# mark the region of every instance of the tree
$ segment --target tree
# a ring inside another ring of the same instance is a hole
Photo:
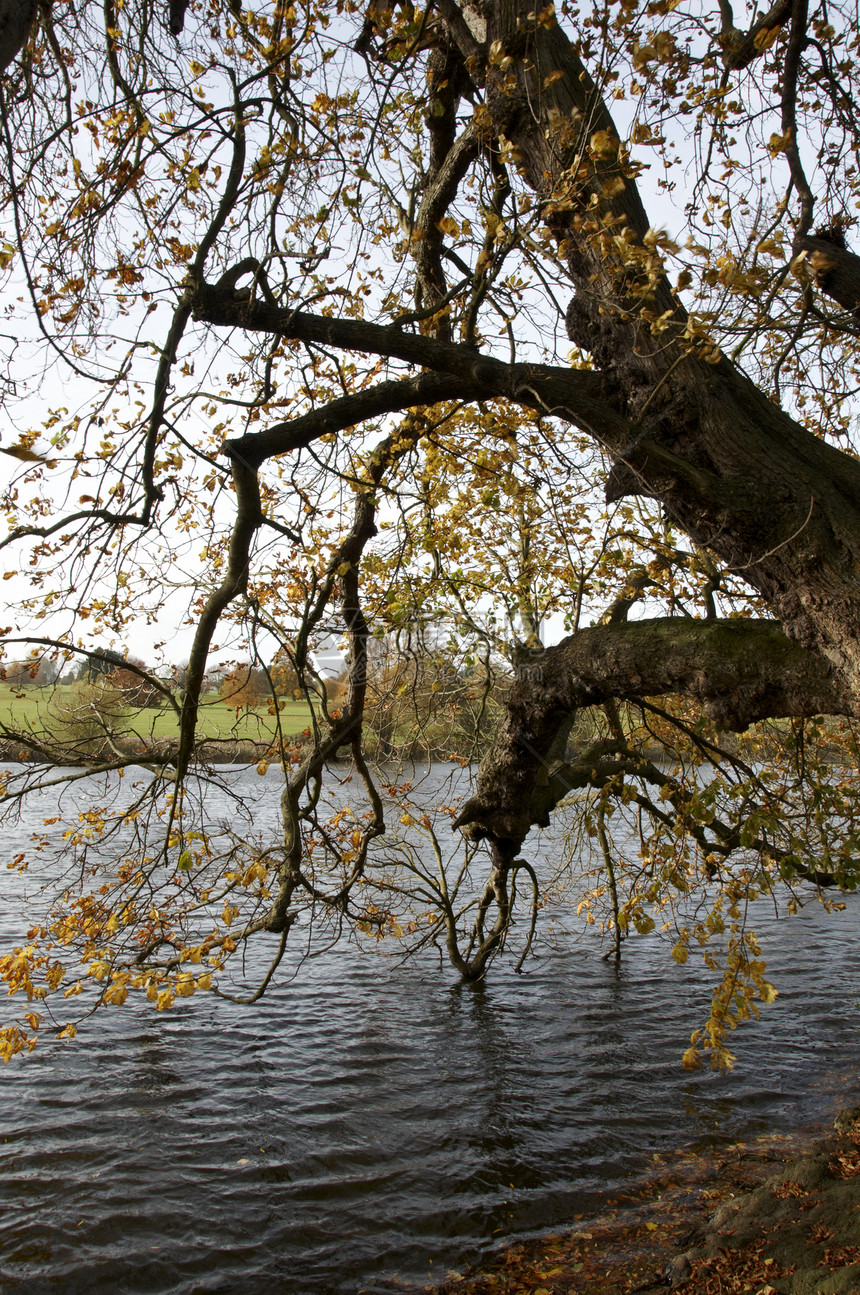
[[[797,884],[854,887],[858,834],[854,722],[860,712],[860,469],[853,448],[860,277],[850,241],[858,195],[857,16],[852,7],[777,1],[763,16],[660,0],[587,9],[499,0],[384,6],[324,0],[247,10],[204,0],[188,9],[183,37],[148,6],[45,8],[5,22],[4,130],[8,221],[0,259],[19,297],[5,401],[22,467],[4,498],[10,545],[31,553],[31,617],[68,616],[55,642],[72,651],[81,632],[121,636],[133,615],[156,621],[175,588],[194,586],[188,611],[197,633],[182,686],[180,742],[153,763],[151,828],[163,841],[124,862],[111,895],[63,901],[44,925],[44,943],[79,954],[104,1003],[145,991],[160,1008],[226,974],[230,955],[263,930],[280,936],[268,986],[299,912],[312,913],[322,934],[396,932],[416,946],[441,937],[457,971],[478,978],[521,927],[526,956],[545,880],[521,853],[529,831],[582,788],[580,825],[599,848],[588,913],[601,903],[618,951],[623,932],[664,924],[678,963],[700,942],[721,974],[701,1043],[726,1065],[725,1029],[773,995],[742,911],[750,896]],[[396,783],[380,783],[364,758],[363,731],[371,636],[431,623],[479,662],[483,689],[508,699],[473,793],[457,814],[463,849],[451,885],[444,878],[443,828]],[[231,634],[257,656],[261,636],[285,645],[310,712],[305,742],[278,741],[285,834],[275,851],[236,841],[219,853],[179,790],[199,760],[195,721],[214,635]],[[70,972],[38,943],[2,966],[12,988],[57,988]],[[342,633],[349,657],[346,696],[332,708],[312,651]],[[349,751],[366,803],[328,801],[329,760]],[[68,405],[33,404],[51,364],[68,376]],[[224,921],[202,929],[212,893],[225,896]],[[544,626],[564,617],[571,636],[545,648]],[[6,1032],[9,1053],[27,1045],[33,1020]],[[631,856],[613,820],[633,819],[638,845]],[[684,917],[684,895],[705,902],[709,921]],[[18,796],[39,783],[29,772],[9,782]],[[384,827],[389,798],[405,833]],[[49,435],[51,464],[34,447]]]
[[[59,672],[57,663],[45,654],[35,653],[26,659],[10,661],[3,666],[3,676],[10,687],[20,690],[32,687],[45,687],[55,682]]]
[[[464,756],[476,759],[482,754],[481,739],[486,737],[490,728],[489,714],[493,711],[492,682],[462,670],[464,653],[461,646],[437,643],[421,626],[409,625],[373,641],[368,656],[366,701],[364,714],[365,748],[378,759],[428,760]]]
[[[94,652],[83,657],[78,668],[78,681],[83,682],[95,683],[104,678],[109,678],[125,666],[126,658],[121,652],[105,647],[100,647]]]
[[[87,763],[90,758],[103,759],[122,754],[116,744],[118,738],[125,734],[130,726],[131,715],[127,696],[105,672],[96,672],[88,680],[76,681],[71,687],[56,691],[44,717],[48,732],[39,735],[41,749],[38,753],[51,759],[53,744],[58,745],[66,762],[70,764]]]
[[[148,678],[146,663],[140,658],[129,656],[124,659],[122,664],[109,672],[109,679],[121,694],[125,704],[136,709],[160,709],[165,701],[164,691]]]
[[[237,709],[252,709],[264,704],[270,692],[269,682],[265,672],[259,667],[247,663],[236,665],[226,673],[219,689],[221,700]]]
[[[290,653],[286,647],[280,647],[276,653],[269,670],[271,681],[271,687],[278,696],[285,699],[298,699],[301,694],[301,682],[292,660]]]

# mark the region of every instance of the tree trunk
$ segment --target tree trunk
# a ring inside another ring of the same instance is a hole
[[[762,593],[789,636],[824,659],[839,677],[839,693],[851,696],[854,712],[860,714],[860,464],[808,433],[725,358],[703,357],[703,348],[684,335],[688,322],[653,252],[655,240],[611,117],[573,48],[555,21],[537,22],[527,0],[496,0],[488,32],[514,59],[511,67],[488,76],[488,99],[497,132],[515,145],[518,168],[540,199],[577,293],[567,314],[571,339],[589,352],[604,381],[604,398],[635,430],[627,442],[603,428],[596,434],[619,466],[609,486],[616,493],[639,493],[659,498],[672,522]],[[546,87],[545,78],[556,69],[565,75]]]

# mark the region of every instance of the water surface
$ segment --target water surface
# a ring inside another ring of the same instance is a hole
[[[845,912],[827,916],[814,904],[789,921],[756,920],[780,999],[732,1039],[739,1066],[733,1075],[687,1074],[678,1058],[709,1002],[708,975],[691,963],[680,971],[651,938],[630,940],[620,968],[604,961],[594,938],[543,953],[524,977],[499,964],[486,984],[464,987],[434,961],[405,964],[347,947],[330,952],[254,1007],[236,1007],[199,994],[165,1015],[139,1002],[103,1015],[71,1044],[47,1044],[4,1068],[0,1152],[0,1282],[5,1290],[168,1293],[377,1292],[423,1284],[473,1260],[493,1244],[600,1212],[607,1200],[645,1174],[652,1153],[749,1137],[769,1126],[789,1127],[820,1115],[858,1061],[857,900],[849,898]],[[9,895],[1,922],[4,948],[20,933]],[[248,795],[276,800],[277,789],[248,774]],[[7,855],[28,828],[3,828]]]

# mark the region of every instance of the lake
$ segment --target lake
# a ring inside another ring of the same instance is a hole
[[[0,1167],[0,1283],[2,1290],[270,1295],[419,1289],[505,1241],[601,1213],[608,1200],[646,1175],[652,1155],[684,1146],[702,1149],[813,1120],[832,1105],[859,1061],[857,898],[848,896],[845,912],[826,915],[816,903],[782,922],[763,910],[755,922],[780,998],[731,1038],[739,1066],[729,1075],[684,1072],[679,1057],[708,1004],[710,976],[692,961],[680,969],[652,936],[631,938],[620,967],[601,959],[604,948],[590,930],[562,947],[543,946],[522,977],[500,962],[483,985],[463,986],[435,957],[406,963],[346,946],[327,952],[253,1007],[237,1007],[200,994],[162,1015],[139,1001],[100,1015],[70,1043],[46,1042],[4,1067]],[[278,783],[246,771],[236,774],[259,822],[276,815]],[[22,939],[20,879],[6,873],[0,945]],[[44,802],[0,830],[8,858],[46,814]]]

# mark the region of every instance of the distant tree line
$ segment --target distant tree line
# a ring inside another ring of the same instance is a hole
[[[365,729],[369,750],[376,758],[387,759],[397,755],[480,754],[510,688],[511,678],[507,663],[492,658],[482,661],[466,655],[454,644],[414,645],[405,653],[393,634],[375,641],[368,660]],[[156,672],[139,657],[105,647],[65,666],[47,652],[4,663],[0,677],[15,691],[74,685],[85,691],[87,709],[157,710],[166,704],[164,685],[179,693],[185,688],[186,667],[181,664]],[[282,704],[303,697],[302,686],[287,648],[281,647],[268,665],[247,659],[230,661],[207,672],[207,691],[238,713]],[[316,705],[335,717],[347,702],[348,676],[346,668],[337,676],[316,677]]]

